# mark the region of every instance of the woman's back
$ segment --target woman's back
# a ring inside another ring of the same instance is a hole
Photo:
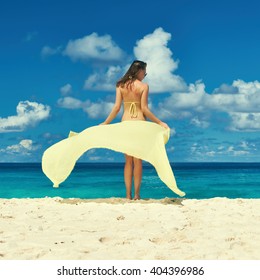
[[[141,106],[141,100],[142,94],[144,90],[144,83],[138,80],[134,81],[130,83],[126,83],[124,86],[120,86],[120,90],[122,98],[124,105],[124,113],[122,117],[122,121],[129,120],[145,120],[145,117],[142,111]]]

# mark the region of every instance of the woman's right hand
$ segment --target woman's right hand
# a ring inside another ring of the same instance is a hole
[[[160,125],[166,129],[170,129],[168,125],[166,123],[162,122],[160,122],[159,125]]]

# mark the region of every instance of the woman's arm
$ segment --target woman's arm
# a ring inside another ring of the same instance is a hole
[[[108,117],[107,118],[102,124],[108,124],[112,122],[115,117],[116,117],[120,110],[121,106],[122,98],[121,94],[120,89],[118,86],[116,89],[116,98],[115,103]]]
[[[166,128],[169,128],[167,124],[163,122],[159,119],[152,113],[148,107],[148,100],[149,86],[146,84],[144,84],[144,90],[142,94],[141,101],[141,108],[144,115],[152,121]]]

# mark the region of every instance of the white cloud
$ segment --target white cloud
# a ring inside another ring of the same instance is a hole
[[[251,94],[253,95],[238,93],[240,94],[213,94],[209,95],[209,94],[205,95],[205,103],[203,104],[205,107],[220,111],[229,112],[260,112],[260,98],[258,101],[258,94]]]
[[[222,84],[219,88],[214,89],[213,93],[216,94],[221,93],[219,94],[223,93],[227,94],[228,93],[233,94],[231,93],[235,94],[233,93],[238,93],[238,89],[235,87],[231,85],[225,84],[226,83]]]
[[[241,147],[245,150],[250,150],[251,149],[256,150],[256,145],[254,143],[250,143],[246,141],[240,141],[242,142],[238,145]]]
[[[258,81],[250,82],[245,82],[242,80],[238,79],[233,82],[232,86],[237,88],[239,92],[239,93],[244,94],[253,94],[260,93],[260,83]]]
[[[249,149],[245,150],[238,150],[238,147],[236,150],[234,146],[229,146],[226,151],[222,152],[223,153],[230,154],[234,156],[237,156],[249,154],[251,153],[247,150]]]
[[[229,129],[233,130],[248,131],[255,131],[260,130],[260,83],[257,81],[247,83],[241,80],[237,80],[233,82],[232,86],[228,87],[228,93],[215,93],[209,94],[205,92],[205,85],[200,81],[198,81],[194,84],[189,85],[187,93],[173,93],[162,101],[159,105],[157,109],[159,117],[168,119],[173,118],[191,118],[191,124],[204,128],[208,127],[209,123],[208,118],[218,112],[224,112],[229,115],[231,122]],[[233,94],[231,91],[230,87],[235,89]]]
[[[64,55],[68,56],[73,60],[83,60],[93,59],[103,61],[120,61],[124,57],[124,53],[116,43],[112,39],[110,35],[99,36],[96,32],[89,35],[79,39],[69,41],[63,53]]]
[[[182,91],[187,90],[187,86],[184,80],[179,76],[172,74],[178,67],[178,62],[173,59],[171,50],[167,46],[168,42],[171,38],[171,34],[166,32],[161,28],[156,28],[154,32],[145,36],[142,40],[137,41],[136,45],[134,49],[134,53],[136,58],[147,62],[147,75],[146,79],[149,84],[151,92],[157,92]]]
[[[210,124],[209,122],[202,120],[201,120],[196,116],[195,118],[191,119],[190,123],[198,127],[205,128],[207,128]]]
[[[108,116],[114,105],[114,103],[101,101],[96,103],[90,102],[89,102],[87,106],[85,104],[84,109],[84,110],[88,115],[91,118],[95,119],[100,118],[104,118]]]
[[[61,139],[63,136],[61,134],[57,134],[49,132],[46,132],[42,134],[41,137],[42,138],[47,139],[45,140]]]
[[[86,80],[84,84],[84,89],[90,89],[106,91],[113,91],[115,90],[116,82],[123,74],[123,68],[119,66],[110,66],[107,71],[108,72],[102,73],[95,73],[90,75]]]
[[[204,104],[204,100],[206,96],[205,89],[205,85],[200,81],[198,81],[194,84],[190,84],[188,88],[187,93],[174,93],[169,96],[162,101],[159,105],[157,110],[156,110],[159,117],[165,119],[169,119],[173,118],[177,119],[190,118],[195,114],[193,113],[203,112],[205,109]]]
[[[212,109],[217,109],[215,110],[230,112],[235,113],[241,113],[245,112],[252,113],[260,113],[260,84],[258,81],[250,82],[245,82],[241,80],[236,80],[232,83],[232,87],[235,88],[237,93],[231,93],[215,94],[207,95],[206,105]]]
[[[58,99],[57,103],[59,107],[65,108],[68,109],[78,109],[83,107],[83,102],[81,100],[71,97],[66,97]]]
[[[256,149],[254,144],[243,141],[242,141],[238,143],[234,143],[233,145],[226,145],[224,144],[217,147],[210,147],[206,145],[201,145],[197,143],[194,143],[191,147],[191,155],[195,157],[200,159],[207,160],[207,157],[213,158],[217,159],[225,157],[229,158],[230,156],[238,159],[242,156],[248,155],[249,157],[255,154]]]
[[[247,151],[241,151],[243,150],[239,151],[234,151],[234,154],[232,155],[237,156],[246,155],[251,154]]]
[[[63,97],[65,98],[60,98],[58,101],[58,106],[68,109],[81,109],[85,112],[86,112],[89,118],[95,119],[107,117],[111,110],[114,105],[114,103],[112,102],[108,102],[100,100],[101,101],[95,102],[91,102],[90,100],[82,101],[78,99],[70,97]]]
[[[72,91],[72,87],[69,83],[65,85],[60,88],[60,90],[61,94],[65,96],[70,94]]]
[[[205,84],[200,81],[199,81],[194,84],[190,84],[188,88],[188,93],[178,93],[172,94],[169,98],[165,99],[165,103],[172,105],[174,102],[174,108],[180,109],[184,109],[195,108],[199,111],[203,109],[203,107],[201,107],[203,104],[206,92],[205,91]]]
[[[216,153],[215,151],[208,151],[210,152],[206,152],[206,155],[210,157],[214,157]]]
[[[22,131],[26,129],[26,128],[30,126],[34,126],[43,120],[47,119],[49,117],[50,113],[50,108],[48,105],[44,105],[36,102],[24,101],[20,101],[16,109],[17,113],[18,114],[14,116],[10,116],[6,118],[0,118],[0,133],[9,132],[13,132]]]
[[[60,46],[56,48],[52,48],[48,46],[44,46],[41,51],[41,55],[42,57],[46,57],[54,55],[60,53],[62,49],[62,47]]]
[[[4,149],[0,149],[1,154],[2,153],[13,154],[30,155],[32,151],[38,150],[41,147],[33,142],[31,139],[25,139],[23,140],[22,140],[17,144],[12,145],[8,146]]]
[[[256,131],[260,130],[260,113],[236,113],[230,112],[232,113],[229,113],[232,119],[230,127],[231,130],[240,131]]]
[[[32,150],[33,149],[32,145],[33,141],[29,139],[23,139],[25,140],[21,140],[19,144],[24,148],[28,150]]]

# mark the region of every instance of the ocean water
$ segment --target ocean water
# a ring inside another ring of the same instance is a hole
[[[59,188],[53,188],[50,180],[43,174],[40,163],[0,163],[0,198],[33,198],[52,197],[75,198],[96,198],[125,197],[125,190],[123,173],[124,163],[78,163],[68,179],[61,184]],[[186,198],[190,198],[203,199],[217,197],[240,198],[260,198],[260,163],[174,163],[172,166],[179,188],[186,192]],[[168,197],[178,197],[159,179],[155,170],[151,165],[145,164],[143,170],[143,177],[141,189],[141,197],[145,199],[150,198],[158,199]]]

